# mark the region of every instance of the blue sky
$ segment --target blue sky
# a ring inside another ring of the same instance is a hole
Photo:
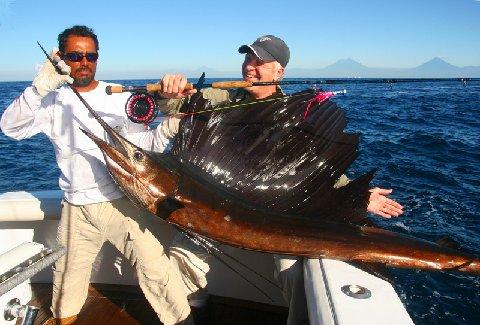
[[[369,67],[414,67],[434,57],[439,57],[456,66],[480,65],[480,1],[476,0],[334,0],[326,1],[295,0],[189,1],[119,0],[115,2],[96,0],[66,1],[0,0],[0,36],[2,47],[0,54],[0,80],[31,80],[35,74],[35,69],[44,59],[36,44],[38,39],[48,50],[55,46],[58,33],[74,24],[85,24],[95,29],[100,41],[100,58],[97,77],[101,79],[132,78],[152,78],[164,72],[199,68],[203,66],[222,71],[239,71],[243,57],[236,52],[240,44],[251,44],[258,35],[274,34],[283,38],[290,47],[292,56],[288,67],[303,68],[321,68],[345,58],[351,58]]]

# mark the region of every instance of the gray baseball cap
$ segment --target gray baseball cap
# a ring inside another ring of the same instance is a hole
[[[258,38],[253,44],[249,45],[243,45],[239,47],[238,52],[244,54],[242,53],[246,53],[253,52],[257,57],[263,61],[275,61],[279,62],[282,67],[286,67],[289,60],[290,54],[289,48],[283,40],[275,36],[271,35],[266,35]]]

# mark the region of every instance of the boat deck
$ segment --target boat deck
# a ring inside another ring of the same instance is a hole
[[[161,324],[153,310],[137,286],[102,284],[91,284],[87,300],[79,315],[76,324]],[[201,311],[197,309],[192,309],[196,325],[197,324],[286,324],[288,309],[284,307],[276,306],[217,296],[210,296],[206,307]],[[30,304],[40,308],[35,323],[40,325],[52,315],[50,309],[52,290],[51,284],[32,284],[33,296]]]

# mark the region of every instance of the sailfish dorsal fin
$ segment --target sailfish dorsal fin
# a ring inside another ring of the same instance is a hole
[[[252,205],[267,209],[275,213],[358,223],[365,219],[368,196],[368,188],[373,172],[339,189],[334,188],[335,183],[357,157],[358,135],[343,132],[346,125],[345,112],[332,101],[314,102],[317,94],[313,91],[305,91],[287,96],[232,105],[228,105],[223,109],[201,114],[195,114],[183,120],[172,151],[181,161],[192,164],[201,170],[210,181],[219,184],[229,192]],[[198,94],[183,107],[183,111],[194,112],[203,111],[210,103]]]

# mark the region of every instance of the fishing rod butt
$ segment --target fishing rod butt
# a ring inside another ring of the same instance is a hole
[[[124,91],[122,86],[106,86],[105,90],[108,95],[112,95],[114,93],[122,93]]]

